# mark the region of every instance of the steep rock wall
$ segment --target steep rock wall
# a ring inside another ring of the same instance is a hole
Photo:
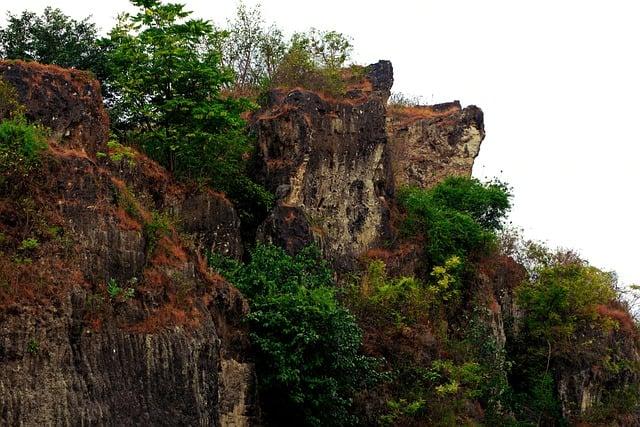
[[[107,151],[108,125],[97,83],[83,73],[28,63],[0,63],[0,74],[16,86],[29,118],[54,128],[41,167],[22,189],[8,189],[0,195],[0,230],[3,236],[0,270],[0,425],[250,425],[258,420],[253,366],[247,333],[241,321],[249,308],[239,292],[225,281],[209,272],[198,251],[209,247],[233,256],[240,256],[239,221],[231,203],[218,193],[189,189],[175,183],[162,168],[140,154],[118,161],[94,154]],[[27,254],[18,248],[20,240],[36,236],[40,245]],[[167,230],[154,231],[150,226],[161,211],[170,220]],[[134,290],[132,297],[107,292],[109,281]]]
[[[268,188],[277,194],[278,206],[261,231],[263,238],[280,243],[289,248],[296,248],[313,240],[319,242],[325,253],[337,267],[348,268],[359,253],[380,242],[388,235],[389,201],[393,194],[393,184],[387,148],[387,137],[385,127],[385,103],[393,80],[390,62],[383,61],[370,67],[367,90],[351,91],[348,99],[336,100],[324,98],[318,94],[300,89],[274,91],[269,105],[254,117],[253,127],[257,135],[259,147],[258,160],[260,168],[257,175]]]
[[[485,135],[482,111],[478,107],[470,106],[463,109],[458,101],[431,106],[401,107],[390,108],[387,121],[387,128],[393,167],[393,173],[398,186],[411,185],[421,187],[431,187],[450,175],[470,176],[474,161],[478,154]]]
[[[259,144],[257,177],[278,197],[277,206],[260,230],[258,238],[276,243],[294,252],[310,242],[317,242],[338,269],[352,268],[355,260],[369,249],[386,244],[394,239],[391,217],[395,187],[404,185],[431,186],[449,175],[469,175],[484,136],[483,115],[479,108],[472,106],[462,109],[458,102],[439,105],[408,108],[386,106],[393,80],[393,69],[387,60],[369,66],[363,81],[347,91],[345,97],[338,100],[300,89],[273,91],[267,106],[253,117],[252,122]]]

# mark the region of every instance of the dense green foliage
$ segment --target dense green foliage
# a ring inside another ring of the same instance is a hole
[[[45,140],[43,131],[38,127],[28,123],[23,119],[9,119],[0,122],[0,186],[5,186],[8,181],[17,183],[28,177],[38,166],[40,162],[41,155],[47,146]]]
[[[190,14],[180,4],[165,4],[150,0],[134,0],[133,4],[141,10],[134,16],[124,15],[110,34],[112,48],[108,55],[111,88],[119,94],[111,109],[114,125],[121,135],[141,145],[145,152],[179,176],[200,180],[226,192],[240,204],[245,213],[255,210],[264,210],[270,202],[270,195],[246,176],[246,156],[251,149],[240,114],[251,107],[249,101],[227,97],[221,94],[222,87],[232,81],[233,75],[222,66],[220,52],[211,47],[210,40],[220,37],[209,22],[198,19],[188,19]]]
[[[60,9],[47,7],[41,16],[29,11],[23,11],[21,15],[15,15],[8,13],[6,27],[0,29],[0,56],[7,59],[18,59],[36,61],[42,63],[93,71],[100,75],[103,70],[104,62],[103,52],[98,42],[96,26],[87,18],[77,21],[64,14]]]
[[[448,257],[457,256],[464,260],[472,253],[484,251],[495,241],[495,231],[500,228],[502,220],[510,208],[510,194],[505,185],[498,182],[482,183],[476,179],[463,177],[450,177],[432,189],[406,188],[400,191],[399,200],[408,213],[405,227],[408,232],[424,234],[427,240],[425,250],[430,266],[443,264]]]
[[[446,304],[456,305],[460,294],[457,277],[457,271],[460,266],[460,259],[456,257],[448,258],[444,265],[434,267],[427,282],[413,277],[389,277],[384,262],[377,260],[372,261],[368,266],[368,270],[359,278],[358,282],[354,284],[345,291],[345,298],[350,308],[369,323],[374,323],[379,325],[393,324],[399,327],[427,320],[441,309]]]
[[[387,425],[463,425],[481,421],[486,425],[559,425],[574,421],[609,422],[616,416],[640,410],[636,327],[620,297],[613,275],[594,268],[570,252],[554,252],[531,242],[509,254],[529,273],[524,282],[493,274],[491,262],[499,264],[497,235],[510,208],[510,191],[501,181],[483,183],[473,178],[451,177],[430,189],[404,188],[398,197],[405,219],[402,238],[424,242],[424,261],[408,276],[390,274],[383,260],[370,260],[363,272],[349,277],[342,288],[336,286],[335,275],[312,246],[293,257],[273,246],[257,245],[246,264],[211,254],[210,264],[241,290],[252,306],[247,320],[257,357],[257,378],[266,421],[271,425],[352,425],[358,422]],[[77,22],[56,9],[47,8],[41,16],[27,11],[18,16],[9,14],[7,26],[0,29],[0,56],[92,70],[110,93],[107,101],[115,137],[99,157],[134,167],[139,155],[131,146],[140,148],[180,178],[227,192],[243,215],[243,232],[257,224],[272,202],[272,195],[249,178],[248,161],[254,148],[241,115],[256,107],[250,100],[275,87],[302,87],[337,96],[344,94],[347,79],[364,75],[365,67],[343,68],[351,58],[351,39],[337,32],[312,29],[286,38],[275,25],[266,27],[259,9],[238,4],[237,15],[223,29],[191,16],[183,5],[151,0],[131,0],[138,10],[134,15],[122,15],[106,39],[98,39],[95,26],[86,19]],[[0,190],[18,191],[36,173],[47,145],[44,130],[27,122],[13,86],[0,80]],[[559,381],[576,372],[591,372],[605,383],[596,404],[577,420],[563,420]],[[130,188],[114,188],[116,204],[142,224],[147,256],[153,254],[160,240],[174,231],[173,218],[158,212],[146,217]],[[43,232],[17,239],[14,263],[32,263],[31,256],[44,249]],[[134,296],[133,282],[121,286],[112,278],[104,285],[111,301],[123,301]],[[397,94],[390,103],[400,106],[413,106],[419,99]],[[386,357],[382,360],[362,355],[363,335],[368,353]],[[505,312],[515,297],[518,314]],[[35,208],[20,215],[30,217]]]
[[[0,120],[5,119],[15,119],[24,116],[25,108],[19,101],[17,92],[14,86],[2,78],[0,78]]]
[[[277,247],[259,245],[251,254],[251,262],[243,264],[216,256],[211,257],[212,265],[243,292],[250,302],[251,312],[248,318],[252,340],[258,352],[257,364],[259,385],[269,421],[276,425],[352,425],[355,421],[350,410],[354,393],[375,378],[375,360],[364,356],[360,352],[362,336],[354,318],[336,299],[332,272],[313,247],[307,248],[293,258]]]
[[[345,289],[343,298],[347,305],[356,315],[363,328],[371,334],[379,337],[378,350],[389,356],[386,359],[389,377],[379,395],[387,395],[383,406],[376,409],[371,419],[386,425],[461,425],[468,422],[465,406],[471,401],[480,401],[485,411],[483,420],[489,425],[503,425],[509,418],[505,409],[510,393],[507,375],[509,367],[504,350],[496,341],[483,319],[481,310],[473,313],[469,322],[457,318],[458,325],[463,326],[450,331],[445,313],[452,310],[459,316],[463,309],[461,305],[462,290],[458,271],[461,266],[460,258],[451,257],[441,266],[435,266],[427,278],[405,277],[391,277],[386,273],[384,263],[378,260],[370,262],[368,269],[355,284]],[[437,357],[424,357],[429,351],[427,345],[412,342],[405,337],[412,337],[418,341],[431,334],[436,334],[440,346],[447,350]]]

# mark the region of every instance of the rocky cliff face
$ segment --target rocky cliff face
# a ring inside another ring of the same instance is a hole
[[[254,117],[254,128],[258,138],[260,170],[258,176],[278,197],[278,206],[262,229],[263,236],[294,251],[310,241],[317,241],[337,267],[348,268],[355,256],[373,245],[379,244],[388,234],[389,201],[393,194],[393,186],[385,125],[385,102],[393,81],[391,63],[383,61],[371,67],[365,89],[351,92],[347,99],[333,100],[305,90],[277,91],[272,93],[270,104]]]
[[[393,69],[387,60],[369,66],[363,83],[348,91],[345,99],[335,100],[304,90],[279,90],[271,93],[269,105],[253,117],[253,125],[259,144],[259,170],[257,177],[278,196],[278,206],[261,230],[261,237],[295,251],[312,241],[319,244],[338,269],[348,269],[354,265],[354,260],[368,250],[393,240],[390,217],[396,185],[429,186],[452,174],[469,176],[484,135],[482,111],[476,107],[461,108],[459,103],[425,107],[387,109],[386,103],[393,83]]]
[[[431,106],[401,107],[391,108],[388,115],[387,128],[393,161],[393,172],[397,185],[405,186],[410,185],[422,187],[430,187],[451,175],[470,176],[474,161],[478,154],[485,135],[482,111],[478,107],[470,106],[462,109],[458,101]]]
[[[137,153],[115,161],[106,145],[108,125],[97,83],[81,72],[18,62],[0,63],[0,74],[16,87],[30,118],[53,129],[46,155],[38,172],[21,189],[8,189],[0,196],[0,228],[3,238],[0,266],[0,368],[0,423],[8,425],[248,425],[257,419],[253,369],[246,332],[241,324],[248,305],[234,287],[209,272],[197,249],[211,248],[237,257],[240,253],[239,222],[233,207],[222,194],[186,188],[175,183],[161,167]],[[38,246],[27,253],[19,249],[19,242],[28,238],[37,238]]]
[[[18,188],[4,189],[0,197],[0,421],[1,425],[204,425],[245,426],[260,422],[248,334],[242,321],[249,308],[236,288],[210,272],[199,254],[208,249],[238,258],[243,254],[238,215],[224,195],[179,184],[157,164],[136,152],[121,157],[106,145],[110,129],[96,82],[82,72],[19,62],[0,62],[0,74],[17,88],[30,120],[40,122],[52,130],[48,150],[38,173]],[[336,99],[302,89],[272,91],[267,107],[256,113],[250,122],[258,141],[256,177],[277,195],[277,205],[258,231],[258,237],[294,252],[315,241],[338,270],[351,271],[362,257],[383,259],[391,275],[413,275],[420,270],[420,241],[394,245],[394,189],[406,185],[430,187],[448,175],[469,175],[484,136],[482,111],[476,107],[461,108],[459,103],[417,107],[388,107],[387,100],[394,79],[390,62],[382,61],[369,67],[363,81],[350,86],[344,98]],[[604,373],[584,358],[559,367],[558,390],[564,416],[573,419],[600,402],[611,383],[638,384],[639,378],[617,378],[614,367],[623,360],[640,361],[635,329],[623,312],[603,306],[603,311],[621,326],[596,337],[586,330],[581,337],[602,342],[602,349],[616,348],[622,360],[612,359],[612,370]],[[501,351],[518,332],[519,313],[513,290],[525,277],[524,269],[507,256],[480,260],[475,282],[469,285],[467,300],[474,301],[491,338]],[[379,330],[364,330],[370,352],[379,354],[399,348],[426,366],[440,351],[436,332],[425,328],[382,336]],[[38,247],[28,251],[20,248],[21,241],[37,237]]]

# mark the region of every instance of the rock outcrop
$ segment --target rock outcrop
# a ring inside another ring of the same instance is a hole
[[[282,243],[285,247],[298,248],[300,242],[317,241],[337,268],[348,268],[359,254],[371,247],[380,244],[389,235],[388,224],[393,185],[386,133],[385,105],[393,79],[390,63],[383,61],[370,67],[365,89],[348,91],[348,98],[337,100],[325,98],[316,93],[300,89],[275,91],[271,95],[270,104],[253,118],[253,126],[258,138],[260,167],[257,176],[278,198],[278,206],[262,229],[263,238]]]
[[[390,108],[387,125],[395,182],[399,186],[411,185],[421,187],[431,187],[450,175],[470,176],[475,158],[478,154],[485,135],[482,111],[478,107],[470,106],[463,109],[458,101],[430,106],[402,107]]]
[[[393,207],[394,192],[397,185],[431,186],[449,175],[469,175],[484,135],[482,111],[476,107],[461,108],[459,103],[409,108],[387,108],[386,104],[393,81],[393,69],[387,60],[368,66],[364,81],[352,89],[348,89],[344,98],[336,100],[302,89],[278,90],[271,93],[269,105],[253,117],[253,125],[259,144],[257,177],[278,197],[278,206],[261,229],[260,237],[294,251],[314,240],[338,269],[348,269],[354,265],[354,260],[368,250],[393,240],[390,214]]]
[[[16,87],[29,118],[54,129],[40,168],[21,189],[6,189],[0,196],[0,231],[3,237],[0,275],[0,425],[251,425],[258,417],[251,350],[242,320],[249,307],[237,289],[209,271],[198,249],[214,249],[232,256],[241,255],[239,220],[231,203],[221,194],[190,189],[175,183],[165,170],[140,154],[114,161],[107,145],[108,125],[97,83],[81,72],[19,62],[0,63],[0,74]],[[19,249],[20,242],[30,237],[38,243],[28,251]]]
[[[208,269],[201,254],[208,250],[236,258],[243,257],[240,221],[232,204],[222,193],[179,185],[161,166],[137,152],[115,157],[107,144],[109,125],[97,82],[83,72],[17,61],[0,62],[0,75],[16,87],[28,118],[51,129],[49,147],[38,172],[15,188],[0,188],[0,425],[199,425],[246,426],[260,423],[253,359],[245,321],[249,306],[238,290]],[[363,259],[383,259],[390,276],[425,276],[421,241],[398,241],[394,226],[396,187],[410,185],[428,188],[450,175],[469,176],[484,137],[483,112],[474,106],[464,108],[457,102],[432,106],[399,107],[386,105],[394,79],[390,62],[381,61],[368,67],[363,79],[350,85],[340,100],[300,88],[272,90],[267,105],[250,119],[258,142],[255,177],[277,196],[276,206],[258,230],[258,239],[275,243],[293,254],[314,241],[339,272],[352,272]],[[622,363],[640,363],[637,329],[625,309],[603,305],[598,312],[616,324],[606,331],[577,331],[579,339],[611,353],[606,372],[587,354],[570,357],[549,368],[556,372],[557,393],[565,419],[576,420],[603,401],[612,386],[639,384],[640,378],[620,375]],[[527,272],[510,257],[494,255],[476,260],[473,276],[465,285],[462,312],[449,324],[464,329],[472,314],[482,322],[487,341],[496,345],[495,363],[507,381],[505,350],[518,335],[521,318],[514,292]],[[427,323],[386,333],[376,325],[362,326],[368,353],[407,357],[424,367],[443,355],[438,333]],[[480,406],[469,407],[470,419],[481,419]]]

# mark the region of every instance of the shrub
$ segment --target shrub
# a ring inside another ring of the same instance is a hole
[[[450,177],[431,189],[406,188],[399,191],[399,201],[408,213],[404,228],[408,234],[424,234],[428,240],[425,249],[429,266],[442,265],[448,257],[456,256],[464,261],[471,253],[485,250],[495,242],[495,231],[501,227],[501,222],[510,208],[510,194],[505,185],[497,182],[483,183],[474,178]]]
[[[211,43],[222,52],[223,63],[235,72],[235,81],[226,84],[236,93],[254,95],[260,92],[265,92],[275,86],[294,87],[302,87],[335,95],[343,95],[345,88],[340,70],[351,57],[352,46],[350,38],[335,31],[322,31],[313,28],[306,32],[295,33],[289,40],[285,40],[282,31],[274,25],[266,27],[259,4],[253,8],[249,8],[241,1],[237,8],[235,17],[227,22],[223,37],[211,39]]]
[[[140,11],[134,15],[126,15],[110,33],[109,70],[109,84],[118,94],[110,111],[117,135],[134,139],[149,156],[183,179],[201,181],[236,198],[245,216],[254,216],[258,212],[265,212],[270,202],[269,193],[246,176],[247,159],[252,149],[241,114],[255,106],[247,100],[228,97],[221,93],[223,86],[233,83],[233,74],[221,64],[221,53],[214,44],[204,42],[221,37],[206,20],[189,19],[190,14],[181,4],[164,4],[156,0],[132,0]]]
[[[445,304],[456,305],[457,299],[460,294],[456,274],[461,262],[456,256],[446,260],[445,265],[434,267],[431,273],[431,282],[424,283],[414,277],[403,277],[393,278],[387,276],[386,267],[383,261],[379,260],[372,261],[358,283],[347,289],[345,297],[348,305],[356,311],[363,322],[375,322],[381,325],[394,325],[398,327],[414,324],[421,321],[426,322],[430,316]]]
[[[27,344],[27,352],[31,354],[32,355],[34,355],[38,353],[40,349],[40,345],[38,341],[34,339],[30,339],[28,343]]]
[[[529,334],[536,338],[550,342],[554,347],[567,341],[575,331],[580,323],[590,323],[597,322],[600,316],[598,312],[598,305],[608,303],[616,298],[612,275],[591,266],[580,263],[572,263],[546,267],[539,270],[534,278],[518,290],[518,302],[526,312],[525,321]]]
[[[134,149],[130,147],[125,146],[114,140],[107,141],[108,153],[100,152],[97,153],[97,157],[102,158],[107,157],[113,162],[120,162],[124,160],[129,166],[134,166],[135,162],[136,154]]]
[[[336,299],[332,273],[315,248],[308,248],[295,256],[287,255],[281,248],[259,245],[252,251],[250,263],[243,264],[214,255],[210,257],[211,264],[242,291],[250,301],[251,312],[248,317],[252,340],[258,353],[257,361],[258,379],[268,418],[275,425],[344,425],[354,423],[350,410],[353,394],[375,378],[375,360],[359,354],[362,337],[354,318]]]
[[[44,133],[41,128],[27,123],[23,118],[11,119],[0,121],[0,185],[7,185],[8,181],[14,181],[18,183],[32,174],[35,169],[39,166],[42,152],[46,149],[47,145],[45,141]]]
[[[620,362],[625,356],[621,351],[603,342],[617,323],[608,316],[606,307],[614,303],[618,296],[615,289],[615,276],[589,265],[571,251],[552,252],[539,244],[528,245],[531,261],[528,262],[531,278],[516,291],[517,302],[523,314],[521,330],[509,343],[509,353],[514,361],[511,379],[515,393],[515,410],[521,419],[549,424],[562,419],[555,383],[559,371],[566,370],[566,366],[589,366],[593,369],[619,379],[619,383],[626,383],[621,379],[637,374],[638,368]]]
[[[306,33],[297,33],[292,36],[288,50],[284,55],[275,73],[273,80],[274,85],[289,87],[301,86],[308,89],[325,92],[331,95],[338,96],[344,94],[345,86],[342,77],[341,69],[350,57],[352,46],[348,37],[334,31],[321,31],[313,29]]]
[[[169,215],[165,213],[153,212],[151,216],[151,220],[144,223],[143,231],[146,243],[146,251],[147,255],[152,255],[154,252],[158,242],[162,236],[167,235],[171,228],[171,224],[172,220]]]
[[[119,286],[117,282],[114,278],[110,278],[107,283],[107,292],[111,300],[115,300],[119,299],[125,301],[130,299],[135,295],[135,290],[133,287],[123,288]]]
[[[39,241],[35,238],[28,238],[23,240],[20,244],[18,248],[20,251],[29,252],[36,250],[39,246]]]

